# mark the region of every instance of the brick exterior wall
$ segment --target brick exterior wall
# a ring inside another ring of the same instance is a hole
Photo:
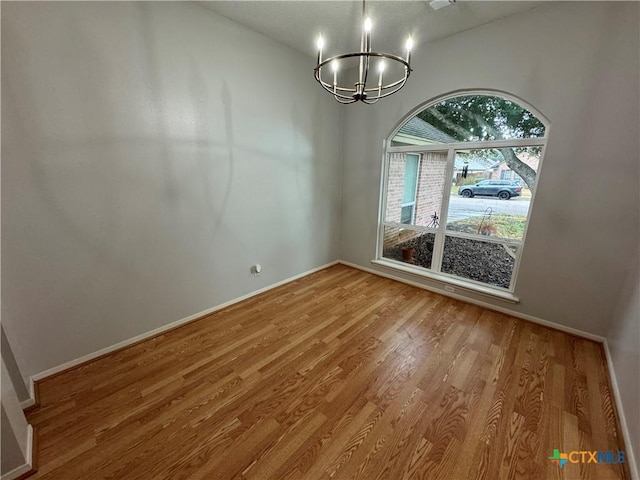
[[[445,180],[447,154],[438,152],[421,153],[418,176],[415,211],[415,225],[428,226],[432,220],[431,216],[436,212],[441,217],[442,195],[446,185],[450,183]],[[405,164],[406,154],[402,153],[395,153],[390,155],[387,186],[387,197],[385,219],[387,221],[401,223],[401,209],[404,185]],[[384,236],[384,249],[411,239],[420,235],[420,232],[405,229],[401,231],[395,228],[386,228]]]
[[[390,155],[387,188],[387,200],[385,218],[386,221],[400,223],[401,219],[401,208],[404,184],[405,164],[406,153],[395,153]],[[386,227],[384,234],[384,247],[385,249],[403,242],[415,236],[415,232],[407,230],[400,231],[399,229]]]
[[[446,185],[452,184],[445,179],[446,169],[447,153],[437,152],[428,152],[421,155],[417,193],[415,223],[416,225],[427,226],[431,223],[433,214],[437,213],[438,217],[441,217],[441,212],[442,196]]]
[[[401,207],[403,194],[405,165],[405,159],[406,155],[402,153],[395,153],[390,155],[387,189],[387,204],[385,218],[386,221],[401,223]]]
[[[395,246],[406,242],[420,236],[421,232],[416,231],[408,229],[403,229],[392,227],[385,227],[383,248],[386,250]]]

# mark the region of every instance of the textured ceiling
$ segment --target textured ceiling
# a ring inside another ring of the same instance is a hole
[[[310,0],[288,1],[267,1],[226,1],[198,2],[203,6],[269,37],[309,55],[315,55],[315,39],[318,33],[322,33],[325,39],[325,56],[359,49],[359,39],[361,28],[362,3],[357,1],[318,1]],[[538,6],[545,2],[509,1],[458,1],[437,11],[433,10],[427,1],[416,0],[412,1],[398,0],[394,1],[371,1],[366,4],[367,11],[373,22],[372,39],[373,49],[399,54],[403,52],[403,47],[408,34],[412,34],[417,45],[458,33]]]

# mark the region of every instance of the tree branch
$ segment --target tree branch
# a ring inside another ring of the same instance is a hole
[[[536,171],[519,159],[515,152],[512,148],[498,148],[501,153],[507,166],[523,179],[530,190],[534,190],[536,182]],[[473,136],[472,132],[453,122],[434,108],[428,110],[428,113],[445,125],[451,130],[464,137],[465,139]],[[490,124],[479,114],[466,110],[461,111],[471,121],[484,128],[496,139],[504,139],[503,135],[494,126]]]
[[[499,150],[503,156],[504,160],[508,167],[521,177],[532,192],[535,188],[536,180],[536,171],[517,157],[515,151],[511,148],[500,148]],[[504,138],[502,134],[485,120],[481,115],[471,112],[465,110],[464,113],[471,119],[476,122],[488,131],[495,139],[502,139]]]
[[[465,138],[469,138],[472,134],[471,132],[465,129],[459,125],[453,122],[447,118],[442,114],[434,108],[428,110],[428,113],[447,126],[450,130],[454,131]]]

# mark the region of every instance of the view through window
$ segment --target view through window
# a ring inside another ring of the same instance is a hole
[[[514,100],[497,95],[469,94],[445,99],[423,110],[403,124],[391,140],[386,155],[378,259],[416,268],[416,272],[454,278],[475,284],[513,292],[518,267],[546,139],[546,126],[537,116]]]

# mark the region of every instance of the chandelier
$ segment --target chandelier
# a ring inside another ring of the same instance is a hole
[[[317,59],[317,64],[314,70],[315,78],[325,90],[332,94],[337,101],[344,104],[353,103],[359,101],[369,104],[375,103],[381,98],[387,97],[401,89],[405,84],[411,72],[410,62],[413,40],[410,35],[406,42],[406,57],[403,58],[394,54],[371,52],[371,37],[372,23],[365,10],[365,4],[363,0],[362,17],[363,26],[359,52],[346,53],[323,59],[324,38],[320,34],[317,39],[318,54]],[[344,75],[339,75],[341,64],[347,62],[347,59],[357,59],[359,63],[357,80],[352,88],[345,82]],[[371,81],[369,70],[374,56],[377,69],[377,81]],[[387,79],[385,75],[390,69],[395,71],[391,79]],[[326,79],[326,71],[329,67],[331,71]],[[388,63],[396,68],[389,68]]]

